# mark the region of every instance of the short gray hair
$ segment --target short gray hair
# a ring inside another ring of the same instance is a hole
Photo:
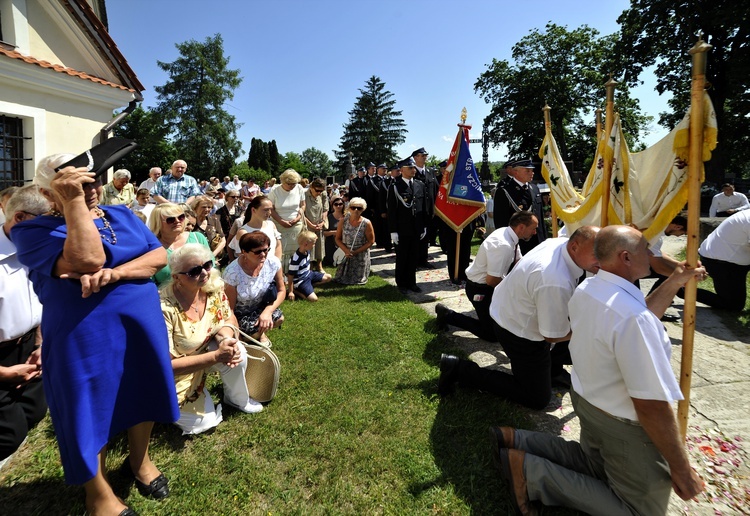
[[[172,278],[174,282],[174,276],[184,271],[185,263],[191,259],[196,258],[202,263],[213,260],[214,256],[210,248],[202,244],[194,243],[190,243],[184,245],[172,253],[168,258],[168,264],[171,270]],[[202,288],[203,291],[209,294],[223,289],[224,285],[221,275],[217,267],[214,267],[211,271],[209,280]]]
[[[60,153],[45,157],[39,163],[37,167],[33,182],[35,184],[42,188],[49,189],[51,182],[54,178],[56,173],[55,169],[61,165],[73,159],[76,155],[64,153]]]
[[[7,219],[11,219],[18,212],[27,212],[38,216],[49,211],[50,206],[48,201],[40,191],[38,186],[34,184],[30,184],[18,189],[11,197],[4,206],[4,210]]]
[[[131,178],[131,173],[126,169],[119,169],[113,173],[113,180],[116,179],[128,178],[128,182]]]

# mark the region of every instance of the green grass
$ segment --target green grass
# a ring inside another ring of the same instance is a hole
[[[226,408],[224,422],[211,433],[184,438],[174,426],[157,425],[151,443],[152,458],[171,480],[172,496],[162,502],[146,500],[115,470],[109,476],[117,492],[141,514],[506,514],[511,513],[506,486],[492,466],[485,429],[493,423],[530,428],[524,411],[493,396],[462,390],[443,400],[435,394],[440,352],[455,351],[436,333],[431,316],[377,276],[371,278],[367,286],[345,287],[330,285],[319,289],[320,301],[315,304],[302,301],[282,305],[287,323],[270,335],[283,367],[277,398],[260,414],[248,415]],[[30,434],[28,444],[0,474],[0,497],[5,514],[83,514],[83,489],[65,485],[49,417]],[[122,436],[110,445],[108,468],[116,470],[128,453]],[[221,384],[214,378],[209,386],[216,400],[221,397]],[[572,514],[567,511],[549,509],[544,514]]]

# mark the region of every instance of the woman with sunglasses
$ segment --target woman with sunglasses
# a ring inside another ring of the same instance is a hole
[[[210,250],[199,244],[186,244],[170,256],[171,280],[160,288],[161,308],[166,324],[180,416],[176,424],[185,435],[202,433],[218,425],[222,420],[222,405],[215,405],[205,385],[207,374],[213,371],[220,372],[224,389],[224,403],[247,413],[258,413],[264,408],[261,404],[249,397],[245,376],[247,357],[244,347],[234,337],[234,331],[226,325],[238,325],[230,307],[219,272],[214,267],[213,256]]]
[[[336,196],[331,201],[332,210],[328,214],[328,227],[323,233],[325,240],[325,251],[323,261],[324,266],[329,267],[333,267],[333,255],[337,248],[336,239],[337,229],[340,221],[344,219],[345,214],[343,209],[345,208],[343,198]]]
[[[319,178],[314,179],[305,193],[305,205],[304,218],[308,230],[314,232],[318,238],[311,252],[310,261],[315,262],[314,269],[319,272],[323,271],[324,242],[323,235],[323,231],[328,227],[328,218],[329,206],[328,195],[325,190],[326,186],[324,181]]]
[[[98,206],[101,180],[86,168],[67,167],[55,170],[72,159],[72,155],[58,154],[40,160],[34,180],[53,208],[49,213],[15,225],[11,234],[20,261],[29,268],[29,276],[44,307],[41,324],[44,343],[42,348],[43,382],[67,483],[84,485],[86,511],[90,514],[136,514],[115,495],[106,477],[105,463],[108,440],[127,430],[129,451],[122,470],[135,479],[135,485],[143,496],[159,499],[169,495],[168,480],[151,461],[148,450],[153,421],[174,422],[179,415],[169,357],[164,320],[158,313],[158,293],[149,278],[166,263],[166,254],[159,242],[125,205]]]
[[[273,208],[272,202],[266,196],[257,196],[251,201],[243,219],[237,222],[241,224],[235,232],[234,236],[230,233],[230,241],[229,248],[231,252],[230,261],[240,255],[239,239],[245,234],[257,231],[261,231],[269,237],[270,241],[271,254],[275,255],[280,261],[282,256],[282,248],[281,235],[278,231],[275,225],[271,220],[271,215]]]
[[[183,206],[172,203],[163,203],[155,206],[149,220],[149,228],[167,251],[168,256],[188,243],[197,243],[203,245],[210,250],[209,242],[203,234],[196,232],[185,232],[186,216]],[[170,279],[172,273],[168,264],[153,275],[153,280],[158,286]]]
[[[282,324],[284,319],[279,307],[286,297],[283,274],[280,259],[270,254],[270,240],[264,232],[256,231],[242,236],[239,243],[241,252],[238,259],[231,263],[224,272],[225,287],[229,303],[238,319],[240,328],[246,333],[261,341],[268,341],[266,334],[269,330]]]
[[[336,237],[336,245],[346,253],[346,259],[338,267],[334,279],[338,283],[349,285],[366,284],[370,273],[370,248],[375,242],[374,230],[371,222],[361,214],[367,209],[367,203],[363,198],[355,197],[349,203],[343,222],[338,225]]]

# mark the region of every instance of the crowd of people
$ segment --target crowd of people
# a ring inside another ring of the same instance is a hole
[[[277,184],[214,178],[201,182],[187,174],[188,163],[177,159],[166,175],[156,166],[136,190],[126,169],[116,170],[112,181],[102,186],[100,169],[76,166],[73,155],[59,154],[40,160],[33,184],[15,190],[1,199],[6,219],[0,237],[4,276],[0,292],[0,461],[12,454],[49,407],[67,482],[84,485],[87,511],[99,513],[134,514],[113,492],[104,469],[107,444],[118,432],[127,431],[130,453],[123,467],[142,495],[159,500],[169,495],[169,480],[149,458],[148,445],[154,422],[174,423],[184,434],[200,434],[222,422],[222,404],[215,404],[205,385],[208,373],[218,372],[224,387],[223,403],[245,413],[260,413],[264,405],[250,397],[246,383],[247,353],[238,338],[239,330],[264,343],[285,322],[281,307],[284,300],[318,300],[315,286],[331,281],[344,285],[366,284],[370,274],[371,248],[395,249],[395,282],[401,293],[420,292],[415,271],[432,267],[425,251],[439,236],[445,253],[459,257],[449,264],[449,273],[456,265],[478,319],[437,306],[438,326],[460,325],[486,340],[500,343],[511,362],[512,376],[447,354],[441,358],[438,393],[448,396],[456,387],[481,389],[536,410],[547,406],[553,384],[569,387],[583,428],[580,443],[565,444],[553,437],[504,427],[492,429],[493,446],[521,513],[535,513],[531,500],[610,514],[663,512],[671,485],[685,499],[700,491],[700,481],[691,471],[668,403],[681,398],[669,365],[669,344],[658,318],[690,277],[705,277],[704,267],[691,270],[670,256],[649,254],[661,241],[646,242],[637,229],[582,227],[568,237],[547,238],[540,192],[532,180],[530,159],[510,160],[494,198],[490,230],[472,264],[468,253],[456,253],[433,210],[440,183],[450,178],[443,162],[437,174],[426,166],[427,152],[422,147],[393,166],[370,164],[341,186],[316,179],[309,183],[293,170],[283,171]],[[717,290],[698,299],[723,308],[742,309],[746,300],[736,275],[750,272],[750,211],[740,206],[700,248]],[[635,465],[615,463],[609,453],[611,431],[621,433],[625,448],[652,441],[657,451],[632,459],[651,474],[634,485]],[[632,283],[653,273],[662,275],[661,284],[646,301]],[[686,222],[678,216],[664,234],[684,234]],[[616,346],[623,338],[633,350]],[[574,364],[572,377],[563,366]],[[666,429],[660,438],[653,429]]]

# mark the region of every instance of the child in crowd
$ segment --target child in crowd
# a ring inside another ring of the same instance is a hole
[[[302,298],[311,301],[317,301],[317,296],[313,290],[313,285],[325,283],[329,282],[332,278],[330,274],[310,270],[310,252],[314,247],[317,240],[317,235],[311,231],[303,230],[300,234],[297,239],[299,247],[292,257],[289,266],[287,276],[287,285],[293,285],[293,288],[289,288],[287,297],[290,301],[295,299],[295,294]]]
[[[131,203],[130,208],[135,214],[143,216],[147,223],[155,204],[150,204],[150,194],[149,190],[145,188],[137,189],[135,200]]]

